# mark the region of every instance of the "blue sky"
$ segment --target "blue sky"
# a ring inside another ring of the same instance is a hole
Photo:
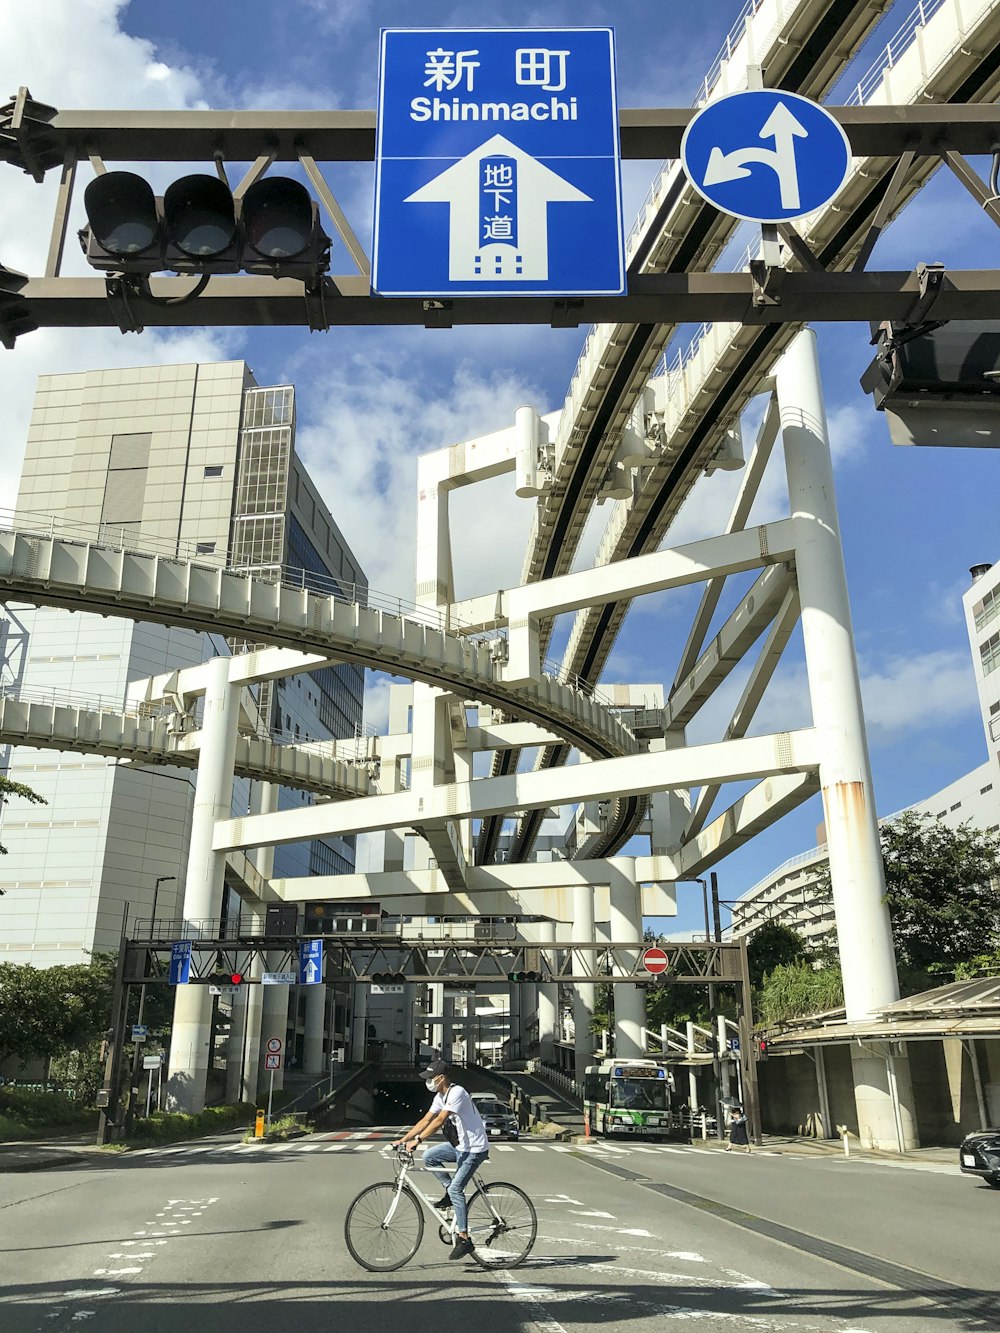
[[[298,390],[300,446],[375,586],[409,596],[415,454],[508,424],[521,401],[549,411],[561,404],[586,330],[334,330],[330,332],[192,329],[172,335],[53,331],[32,335],[0,357],[0,389],[7,407],[6,444],[0,461],[0,506],[12,506],[34,376],[47,371],[224,356],[246,357],[261,383],[294,381]],[[994,451],[896,450],[857,382],[871,355],[866,325],[818,329],[836,459],[839,499],[880,812],[886,813],[930,794],[986,759],[960,602],[969,565],[999,558],[996,515],[1000,460]],[[499,9],[482,3],[373,5],[356,0],[214,1],[38,0],[0,10],[0,93],[27,82],[36,96],[68,109],[87,106],[372,108],[375,102],[379,27],[495,24]],[[614,23],[621,106],[688,105],[741,5],[730,0],[694,5],[505,3],[502,18],[508,26]],[[968,268],[996,265],[1000,235],[956,185],[939,173],[879,243],[871,266],[909,269],[922,259]],[[685,629],[691,595],[642,603],[630,617],[607,675],[615,680],[668,681]],[[516,582],[530,513],[523,503],[514,518],[497,491],[463,546],[462,595]],[[52,192],[6,170],[0,177],[0,261],[37,274],[44,258],[46,205]],[[785,857],[812,845],[821,814],[814,800],[718,868],[724,897],[734,897]],[[372,167],[332,167],[328,175],[359,235],[367,242],[371,219]],[[764,719],[802,721],[802,674],[793,653],[765,703]],[[686,538],[712,530],[733,480],[724,476],[682,512],[678,529]],[[625,213],[628,226],[658,163],[625,164]],[[910,6],[896,6],[880,28],[882,40],[902,22]],[[708,736],[717,714],[691,729]]]

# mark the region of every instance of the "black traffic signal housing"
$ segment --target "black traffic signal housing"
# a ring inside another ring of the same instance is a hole
[[[765,1039],[758,1039],[756,1047],[756,1052],[758,1060],[763,1060],[768,1058],[768,1041]]]
[[[513,984],[518,984],[537,983],[542,981],[541,973],[537,971],[530,970],[526,971],[516,971],[508,974],[508,981]]]
[[[206,174],[187,175],[172,183],[162,197],[137,173],[114,170],[97,176],[87,185],[83,199],[89,224],[80,231],[80,241],[89,264],[97,270],[145,277],[163,271],[200,275],[246,273],[299,278],[310,287],[329,267],[330,239],[320,227],[318,206],[301,183],[289,177],[268,176],[257,181],[237,200],[220,177]]]
[[[405,974],[400,972],[379,972],[372,974],[371,980],[373,984],[385,985],[394,984],[403,984],[406,980]]]

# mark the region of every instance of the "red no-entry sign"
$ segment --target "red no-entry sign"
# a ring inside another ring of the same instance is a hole
[[[669,967],[669,959],[667,954],[662,948],[655,947],[647,949],[643,954],[641,961],[646,971],[653,974],[663,973]]]

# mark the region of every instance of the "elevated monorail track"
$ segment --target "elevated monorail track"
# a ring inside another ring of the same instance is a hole
[[[766,327],[744,325],[713,328],[711,343],[718,355],[702,357],[700,392],[693,385],[672,421],[668,440],[633,502],[617,504],[595,563],[609,563],[656,550],[729,427],[802,325],[791,323]],[[992,102],[1000,92],[1000,5],[983,0],[972,13],[944,3],[932,12],[911,47],[911,69],[898,60],[871,91],[870,102]],[[890,189],[895,192],[879,221],[884,225],[916,194],[940,163],[934,156],[918,156],[897,176],[897,157],[855,159],[847,182],[837,199],[810,220],[802,235],[824,268],[843,271],[851,267]],[[578,612],[562,665],[588,681],[600,677],[631,603],[620,602]],[[616,803],[606,832],[583,849],[588,856],[613,854],[634,834],[644,814],[644,801],[634,798]],[[637,328],[622,350],[638,370],[619,398],[622,412],[631,411],[644,381],[635,348],[648,348],[648,334]],[[535,813],[522,819],[512,844],[511,860],[526,858],[541,824]],[[538,757],[539,768],[566,762],[567,746],[546,748]],[[947,42],[948,23],[964,20],[963,41]]]

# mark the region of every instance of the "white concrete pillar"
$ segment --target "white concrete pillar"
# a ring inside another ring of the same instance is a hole
[[[546,1063],[554,1064],[556,1059],[555,1050],[558,1002],[558,983],[538,984],[539,1058]],[[539,943],[548,948],[551,953],[556,937],[556,926],[554,921],[539,922],[537,928]]]
[[[630,955],[636,966],[641,953],[642,936],[641,893],[635,878],[635,861],[630,858],[613,858],[613,871],[609,888],[610,916],[609,926],[611,942],[615,945],[637,945],[634,955]],[[619,1058],[635,1058],[644,1055],[643,1033],[646,1017],[644,989],[630,983],[615,983],[614,988],[615,1022],[615,1056]]]
[[[196,923],[220,918],[224,885],[225,854],[212,849],[215,821],[231,818],[233,775],[239,713],[239,686],[229,685],[230,658],[218,657],[207,663],[207,683],[199,740],[200,744],[182,914],[193,934],[202,929]],[[166,1101],[170,1110],[197,1113],[204,1108],[208,1067],[212,1005],[207,985],[177,986],[170,1051]]]
[[[813,722],[821,741],[820,775],[836,921],[848,1022],[865,1021],[899,995],[889,916],[884,900],[885,885],[835,494],[830,450],[814,332],[808,328],[799,333],[777,365],[776,378],[791,513],[804,531],[797,539],[796,573]],[[897,1058],[891,1071],[883,1057],[871,1058],[852,1049],[862,1141],[888,1147],[915,1146],[912,1090],[906,1058]]]
[[[595,1036],[591,1031],[595,1005],[596,987],[595,983],[576,983],[573,989],[574,1048],[576,1081],[582,1088],[586,1068],[593,1060]],[[573,918],[572,941],[578,943],[594,943],[595,929],[594,887],[582,884],[573,890]],[[594,954],[582,955],[588,964],[592,964]]]
[[[450,1061],[453,1057],[455,1030],[456,996],[444,994],[442,985],[442,1021],[441,1025],[442,1037],[441,1045],[442,1057],[445,1061]]]
[[[302,1072],[319,1077],[328,1072],[324,1059],[324,1047],[327,994],[327,984],[321,983],[306,987],[305,1023]]]

